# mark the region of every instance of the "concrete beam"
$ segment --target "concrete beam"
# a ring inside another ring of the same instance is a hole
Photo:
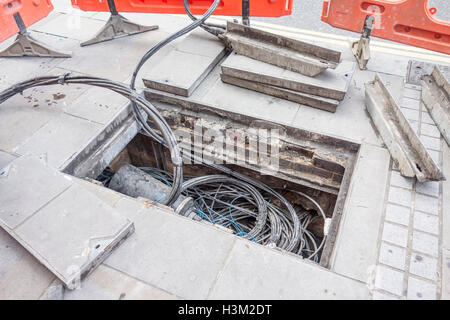
[[[450,75],[446,75],[439,67],[435,66],[431,75],[423,77],[422,84],[422,92],[421,99],[425,106],[428,110],[432,119],[433,119],[442,135],[450,147]]]
[[[223,74],[220,75],[223,82],[241,87],[255,91],[263,93],[283,99],[295,102],[303,105],[307,105],[322,110],[331,112],[335,112],[339,104],[339,100],[330,99],[308,94],[296,92],[292,90],[280,88],[278,87],[256,82],[246,80]]]
[[[309,76],[314,76],[324,71],[329,68],[335,69],[340,62],[341,56],[340,52],[321,47],[265,31],[240,24],[231,22],[227,22],[227,32],[222,36],[227,45],[229,46],[239,54],[289,70]]]
[[[335,70],[327,70],[320,74],[314,77],[307,76],[294,72],[266,63],[237,54],[231,54],[221,65],[222,73],[231,76],[245,80],[264,84],[294,91],[336,100],[343,100],[348,89],[350,80],[355,69],[355,62],[343,61]]]
[[[377,74],[374,81],[369,82],[365,84],[366,102],[367,109],[379,133],[383,139],[395,163],[398,167],[402,175],[406,177],[416,177],[418,181],[437,181],[445,179],[441,171],[429,154],[401,111],[395,100],[384,84],[379,75]]]

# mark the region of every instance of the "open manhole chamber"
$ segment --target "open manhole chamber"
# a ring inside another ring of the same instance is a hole
[[[177,137],[184,156],[183,173],[185,180],[212,175],[224,175],[221,171],[188,159],[191,154],[200,155],[209,162],[213,162],[259,182],[274,190],[287,200],[297,215],[302,230],[299,245],[289,252],[305,257],[316,248],[322,245],[312,260],[325,267],[329,266],[350,181],[359,148],[355,143],[216,108],[212,106],[169,95],[147,90],[145,95],[155,104],[169,124]],[[129,107],[121,113],[110,126],[95,139],[65,168],[65,172],[79,177],[100,180],[107,187],[112,184],[111,188],[131,196],[143,196],[153,201],[160,201],[165,192],[159,185],[170,185],[172,164],[169,152],[152,138],[139,132]],[[266,203],[268,213],[263,231],[255,238],[250,233],[258,222],[258,201],[249,196],[247,189],[216,182],[186,191],[182,196],[194,198],[192,214],[182,214],[204,222],[224,226],[238,236],[273,247],[269,240],[273,237],[274,214],[279,214],[277,229],[292,236],[293,220],[279,199],[257,188]],[[118,176],[137,168],[148,177],[151,183],[142,195],[134,189],[131,193],[125,188],[117,187]],[[152,194],[155,180],[159,184]],[[323,210],[324,219],[318,206]]]

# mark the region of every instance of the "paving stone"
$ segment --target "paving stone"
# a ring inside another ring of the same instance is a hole
[[[438,215],[439,211],[439,199],[425,195],[420,194],[416,194],[415,201],[415,210],[418,210],[423,212],[430,213],[436,215]]]
[[[441,162],[440,157],[441,159],[441,153],[437,151],[433,150],[427,149],[427,151],[433,160],[437,165],[440,165]]]
[[[411,204],[411,197],[412,195],[410,190],[407,190],[402,188],[394,187],[390,187],[389,190],[389,199],[388,197],[389,202],[393,203],[394,204],[398,204],[409,207]]]
[[[421,95],[421,91],[416,89],[408,88],[405,86],[403,93],[404,97],[416,100],[420,100]]]
[[[66,290],[64,294],[64,300],[143,300],[172,300],[177,299],[177,297],[158,288],[146,284],[123,273],[101,264],[88,278],[81,282],[81,287],[71,291]]]
[[[3,227],[13,229],[45,205],[64,191],[71,185],[71,181],[56,173],[55,170],[46,165],[39,159],[32,157],[20,157],[12,162],[0,177],[0,202],[2,205],[0,208],[0,222]]]
[[[314,77],[307,76],[247,57],[233,52],[222,64],[222,73],[238,78],[250,81],[254,81],[279,87],[295,91],[303,92],[328,98],[339,100],[343,100],[348,88],[350,79],[356,64],[352,61],[342,61],[335,70],[330,69],[323,72]]]
[[[407,97],[404,96],[402,100],[404,102],[401,104],[402,108],[406,108],[415,110],[419,110],[420,102],[420,100],[416,99],[411,99]]]
[[[414,110],[407,108],[400,108],[401,111],[408,121],[409,120],[418,121],[419,119],[419,112],[418,110]]]
[[[392,171],[391,176],[390,185],[398,187],[406,188],[407,189],[412,190],[412,187],[414,180],[415,179],[404,177],[397,171]]]
[[[93,37],[104,24],[104,22],[86,17],[83,17],[79,15],[67,14],[62,13],[56,17],[41,25],[33,27],[33,30],[45,33],[63,37],[81,41],[85,41]]]
[[[10,151],[25,141],[53,118],[59,115],[62,111],[63,107],[70,103],[88,89],[84,86],[73,85],[69,86],[54,85],[48,86],[38,87],[24,91],[23,95],[16,95],[0,105],[0,148],[6,151]],[[45,73],[45,75],[59,75],[67,71],[57,68],[55,68],[50,71]]]
[[[410,273],[432,280],[437,280],[437,263],[438,263],[437,259],[428,257],[417,253],[412,253],[410,260]]]
[[[435,125],[435,123],[433,119],[432,119],[427,111],[422,111],[421,117],[422,115],[421,121],[424,123],[428,124]]]
[[[439,151],[440,149],[440,139],[430,137],[422,135],[421,134],[420,139],[421,141],[426,148]]]
[[[421,134],[426,135],[431,137],[440,138],[441,136],[439,131],[435,125],[425,124],[427,123],[422,123],[421,128]]]
[[[102,129],[102,125],[66,114],[61,114],[51,120],[41,128],[25,142],[13,150],[19,154],[30,154],[38,156],[43,156],[51,166],[58,168],[62,166],[76,154]]]
[[[375,75],[369,72],[362,73],[360,70],[356,70],[353,77],[345,99],[342,101],[334,114],[322,112],[319,117],[317,111],[313,108],[301,106],[291,125],[297,127],[315,132],[318,132],[353,141],[368,143],[382,147],[382,141],[377,135],[365,107],[365,99],[364,88],[360,85],[373,79]],[[403,81],[400,77],[392,76],[385,76],[389,81],[389,88],[396,92],[400,92],[403,85]]]
[[[107,124],[124,108],[129,104],[129,99],[109,90],[102,88],[92,87],[81,95],[74,101],[63,108],[64,112],[71,115],[102,124]]]
[[[181,297],[189,299],[205,299],[235,240],[234,236],[209,226],[170,213],[166,210],[153,206],[147,208],[141,204],[141,210],[119,210],[119,205],[123,205],[122,200],[114,207],[125,216],[131,215],[136,229],[134,234],[109,257],[105,264],[132,277]]]
[[[72,58],[66,59],[58,64],[58,67],[94,76],[122,82],[129,78],[135,69],[137,63],[148,50],[162,39],[169,35],[159,30],[156,30],[127,37],[120,38],[100,43],[90,46],[83,47],[76,51]],[[149,60],[146,65],[141,70],[144,75],[146,71],[153,64],[158,62],[166,53],[174,47],[169,44]],[[114,54],[105,54],[113,51]],[[137,82],[139,86],[141,82]]]
[[[419,122],[417,121],[415,121],[407,119],[408,122],[413,130],[416,134],[419,134]]]
[[[184,39],[163,59],[158,64],[153,64],[152,68],[143,73],[143,77],[144,83],[147,87],[188,97],[205,78],[221,59],[225,56],[226,52],[224,44],[216,37],[202,30],[190,34]]]
[[[414,214],[414,229],[420,230],[423,231],[437,235],[439,235],[439,217],[437,216],[424,213],[416,211]]]
[[[113,248],[133,231],[133,224],[94,195],[78,185],[73,185],[38,211],[32,215],[23,223],[15,228],[11,234],[35,256],[61,280],[71,289],[76,285],[80,275],[94,268],[108,256]],[[51,225],[47,221],[52,221]]]
[[[382,242],[380,249],[380,251],[379,262],[401,270],[405,270],[406,256],[406,250],[398,247],[393,246],[389,244]]]
[[[408,280],[408,284],[407,299],[416,300],[435,300],[437,297],[437,286],[434,284],[418,279],[409,276]]]
[[[55,277],[50,271],[41,264],[4,230],[0,228],[0,300],[34,299],[38,299]]]
[[[384,225],[383,229],[382,240],[390,242],[390,243],[395,244],[402,247],[406,247],[407,246],[408,238],[408,229],[405,228],[400,226],[385,222]]]
[[[377,270],[375,283],[375,287],[389,292],[401,296],[403,293],[403,273],[383,266],[377,266]]]
[[[15,159],[18,157],[14,155],[0,150],[0,169],[1,169],[6,166]]]
[[[399,300],[400,298],[396,296],[381,292],[378,291],[374,291],[372,294],[372,299],[375,300]]]
[[[253,116],[257,115],[259,118],[283,124],[290,124],[299,110],[299,105],[293,102],[261,94],[260,93],[224,83],[218,78],[215,83],[205,96],[200,100],[213,105],[216,107],[229,111]]]
[[[359,157],[352,178],[352,182],[349,188],[348,201],[345,206],[341,223],[334,250],[335,256],[331,265],[331,269],[338,273],[365,283],[367,282],[367,269],[377,263],[377,242],[379,238],[379,227],[382,221],[387,183],[389,172],[389,163],[390,155],[386,149],[364,144],[360,147]],[[375,194],[372,190],[378,190]]]
[[[368,287],[363,283],[344,277],[299,258],[276,251],[238,238],[229,256],[223,269],[219,274],[215,285],[212,289],[208,299],[329,299],[367,299],[369,295]]]
[[[391,204],[387,204],[386,210],[386,214],[385,218],[386,220],[407,226],[409,225],[410,215],[411,210],[408,208]]]
[[[439,238],[435,236],[429,235],[425,233],[417,231],[414,231],[413,234],[412,248],[413,250],[433,256],[438,257],[439,249]]]

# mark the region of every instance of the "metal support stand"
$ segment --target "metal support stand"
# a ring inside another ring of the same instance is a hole
[[[71,53],[59,52],[51,48],[45,44],[33,38],[27,31],[22,19],[17,12],[14,16],[16,22],[19,28],[19,33],[16,38],[12,44],[2,51],[0,51],[0,57],[19,57],[23,56],[46,57],[60,57],[64,58],[71,57]]]
[[[91,39],[82,43],[81,42],[81,46],[85,46],[106,41],[112,40],[116,38],[132,35],[158,29],[158,25],[150,26],[144,26],[130,21],[125,18],[118,13],[115,6],[114,0],[108,0],[109,10],[110,8],[111,15],[109,19],[99,32]]]
[[[367,70],[367,64],[370,59],[370,36],[372,29],[374,20],[374,16],[367,16],[365,20],[364,26],[360,40],[356,41],[351,44],[352,51],[358,62],[360,70]]]
[[[242,0],[242,22],[243,24],[248,26],[250,25],[249,12],[249,0]]]

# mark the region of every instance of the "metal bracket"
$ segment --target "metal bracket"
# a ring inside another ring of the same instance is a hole
[[[130,21],[125,18],[118,13],[115,7],[114,0],[108,0],[109,10],[110,8],[111,15],[109,19],[106,23],[95,36],[91,39],[82,43],[81,42],[81,46],[85,46],[94,44],[115,39],[116,38],[132,35],[158,29],[158,25],[150,26],[144,26]]]
[[[374,20],[374,16],[367,16],[365,20],[364,26],[360,40],[351,43],[352,51],[358,62],[359,67],[362,71],[367,69],[367,64],[370,59],[370,45],[369,47],[370,40],[370,36],[372,29]]]
[[[248,26],[250,25],[249,12],[249,0],[242,0],[242,22],[243,24]]]
[[[46,57],[55,57],[66,58],[71,57],[71,53],[59,52],[51,48],[45,44],[35,39],[28,33],[19,33],[13,43],[8,47],[4,50],[0,52],[0,57],[19,57],[23,56]]]

